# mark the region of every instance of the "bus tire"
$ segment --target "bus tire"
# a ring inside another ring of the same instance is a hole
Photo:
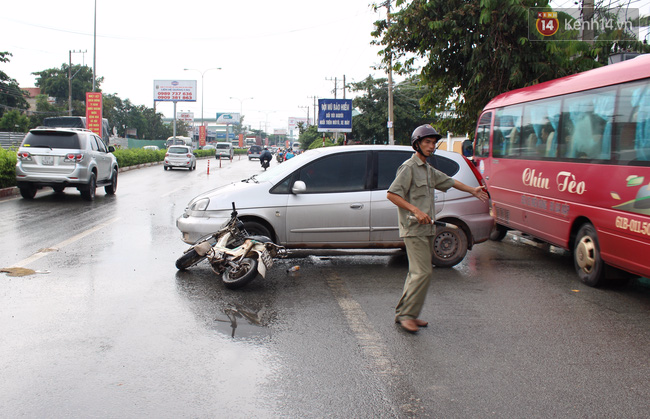
[[[596,230],[592,224],[586,223],[581,226],[576,237],[573,254],[575,269],[581,281],[589,286],[596,287],[603,284],[604,280],[605,265],[601,257]]]
[[[460,228],[437,227],[434,239],[434,247],[432,257],[432,264],[440,268],[449,268],[455,266],[463,260],[467,252],[468,246],[468,240],[464,231]]]
[[[501,225],[497,224],[496,224],[494,229],[491,233],[489,238],[493,241],[502,241],[505,237],[507,234],[508,230],[509,229]]]

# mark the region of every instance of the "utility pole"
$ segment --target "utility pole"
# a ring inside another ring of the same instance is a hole
[[[72,116],[72,79],[77,73],[74,75],[71,74],[71,57],[72,53],[84,53],[88,51],[85,51],[69,50],[69,61],[68,78],[69,98],[68,96],[69,102],[68,100],[69,108],[69,116]]]
[[[333,91],[334,95],[334,99],[338,98],[337,97],[337,77],[333,78],[335,79],[330,78],[326,78],[327,81],[334,81],[334,89]]]
[[[594,29],[592,25],[593,24],[594,10],[594,0],[583,0],[583,7],[582,12],[583,22],[582,29],[583,27],[582,40],[588,43],[593,45],[594,39]]]
[[[388,56],[388,121],[387,125],[388,127],[389,145],[394,145],[394,116],[393,103],[392,68],[392,51],[389,43],[387,50]],[[386,1],[387,13],[387,30],[390,30],[391,23],[390,16],[390,0]]]
[[[308,98],[313,98],[314,100],[313,106],[314,110],[313,114],[314,116],[314,121],[313,125],[317,125],[317,114],[318,116],[317,109],[317,102],[318,96],[308,96]]]
[[[310,116],[309,117],[310,113],[309,112],[310,106],[299,106],[299,108],[307,109],[307,127],[306,125],[305,129],[309,126]]]

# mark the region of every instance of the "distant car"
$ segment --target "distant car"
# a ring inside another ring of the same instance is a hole
[[[58,194],[68,187],[76,187],[80,192],[83,199],[91,201],[95,198],[96,186],[104,186],[106,194],[111,195],[116,193],[118,176],[118,164],[113,152],[113,146],[106,147],[101,138],[89,130],[80,128],[49,128],[41,127],[30,131],[23,140],[17,152],[17,162],[15,170],[17,185],[23,198],[33,199],[38,189],[51,186]]]
[[[353,248],[357,249],[404,248],[404,242],[399,236],[397,209],[386,197],[388,188],[394,179],[398,167],[413,155],[413,149],[406,146],[377,146],[362,145],[320,148],[308,151],[268,170],[245,180],[226,185],[200,195],[191,200],[182,215],[176,220],[184,242],[193,243],[200,238],[219,229],[230,217],[233,201],[248,233],[269,236],[275,243],[291,248]],[[490,213],[490,204],[453,188],[446,193],[435,191],[436,219],[456,226],[437,227],[432,263],[440,267],[450,267],[460,262],[473,245],[487,240],[494,226],[494,220]],[[439,150],[429,160],[436,168],[470,186],[478,186],[484,182],[477,169],[461,154]]]
[[[159,150],[159,147],[155,145],[147,145],[149,146],[144,146],[143,149],[146,150]]]
[[[164,171],[175,167],[188,168],[190,171],[196,169],[196,158],[190,146],[182,145],[171,145],[168,149],[164,159]]]
[[[251,145],[248,151],[247,156],[248,154],[248,159],[251,160],[255,158],[259,159],[263,150],[264,149],[260,146],[256,145]]]
[[[216,150],[216,147],[215,146],[211,144],[208,144],[204,146],[203,145],[202,150]]]
[[[217,159],[221,159],[223,157],[232,160],[234,156],[234,149],[231,143],[222,142],[218,142],[216,145],[216,157]]]

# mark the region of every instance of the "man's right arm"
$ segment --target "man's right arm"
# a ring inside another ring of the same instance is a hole
[[[387,192],[387,199],[400,208],[407,210],[414,214],[417,219],[419,224],[430,224],[432,221],[428,214],[422,211],[418,208],[410,203],[405,199],[399,195],[391,192]]]

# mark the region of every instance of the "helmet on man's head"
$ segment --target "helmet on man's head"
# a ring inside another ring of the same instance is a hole
[[[424,138],[428,137],[435,138],[436,141],[440,140],[442,137],[430,124],[426,124],[418,127],[413,131],[411,138],[411,145],[414,146],[416,142]]]

